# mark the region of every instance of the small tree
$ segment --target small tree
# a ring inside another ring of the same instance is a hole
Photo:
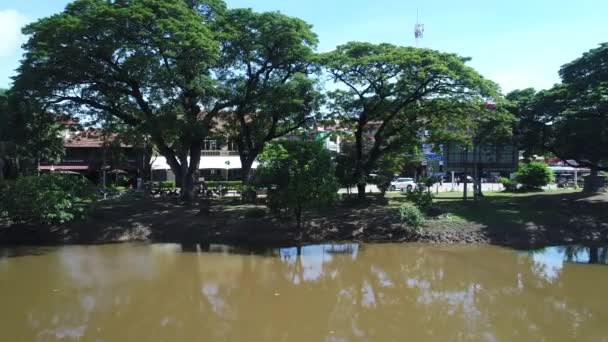
[[[96,198],[93,186],[85,177],[52,173],[48,173],[40,176],[31,176],[21,177],[13,181],[5,181],[0,184],[0,216],[5,215],[12,221],[28,221],[45,223],[49,224],[62,223],[86,217],[89,203]]]
[[[553,172],[545,163],[539,162],[532,162],[525,164],[521,165],[519,169],[516,173],[515,179],[526,189],[539,189],[554,181],[554,177]]]
[[[268,188],[268,205],[273,210],[292,210],[297,222],[299,232],[302,226],[302,215],[303,209],[310,207],[320,208],[333,204],[337,198],[338,184],[334,175],[334,168],[328,151],[324,149],[320,142],[302,141],[292,141],[283,140],[270,143],[259,157],[260,164],[257,171],[258,180]]]

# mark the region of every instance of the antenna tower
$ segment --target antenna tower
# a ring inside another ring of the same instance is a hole
[[[419,21],[418,9],[417,8],[417,13],[416,24],[414,29],[415,41],[415,46],[419,48],[419,44],[420,40],[424,37],[424,24],[421,24]]]

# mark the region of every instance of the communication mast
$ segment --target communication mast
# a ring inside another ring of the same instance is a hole
[[[414,29],[415,41],[415,46],[418,47],[419,47],[419,42],[424,36],[424,24],[421,24],[419,21],[418,10],[417,8],[417,15],[416,24]]]

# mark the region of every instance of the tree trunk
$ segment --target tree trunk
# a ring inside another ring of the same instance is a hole
[[[358,190],[357,197],[360,199],[364,199],[366,196],[366,183],[357,183],[357,192]]]
[[[194,178],[194,172],[188,167],[182,167],[181,184],[180,200],[188,202],[192,202],[195,198],[194,187],[195,183]]]
[[[243,201],[250,203],[254,203],[256,199],[256,192],[253,187],[254,178],[252,172],[252,165],[255,159],[248,156],[241,155],[240,158],[242,167],[241,172],[242,170],[241,178],[243,185],[243,189],[241,195]]]
[[[480,166],[478,170],[479,179],[478,180],[478,195],[482,197],[483,197],[482,181],[481,176],[483,172],[483,167]]]
[[[358,127],[355,133],[355,163],[354,178],[357,183],[357,190],[358,192],[357,197],[360,199],[364,199],[366,196],[365,190],[366,188],[366,183],[364,180],[367,175],[366,174],[363,169],[363,131],[363,126],[361,122],[359,122]]]
[[[464,172],[463,189],[463,200],[467,201],[465,200],[469,199],[467,197],[468,188],[467,190],[468,184],[467,171],[466,167]]]
[[[295,209],[295,213],[297,225],[297,232],[298,237],[297,239],[299,244],[301,242],[303,237],[302,222],[302,209],[301,205],[297,205]]]
[[[598,169],[596,168],[591,168],[591,170],[590,174],[585,180],[583,191],[583,192],[590,193],[594,193],[599,192],[601,188],[605,186],[605,182],[603,178],[598,175]]]
[[[589,264],[597,264],[599,261],[599,253],[598,247],[590,247],[589,250]]]

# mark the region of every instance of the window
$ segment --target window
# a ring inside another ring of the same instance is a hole
[[[206,151],[215,151],[220,149],[219,145],[216,140],[204,140],[203,143],[203,147],[202,149]]]

